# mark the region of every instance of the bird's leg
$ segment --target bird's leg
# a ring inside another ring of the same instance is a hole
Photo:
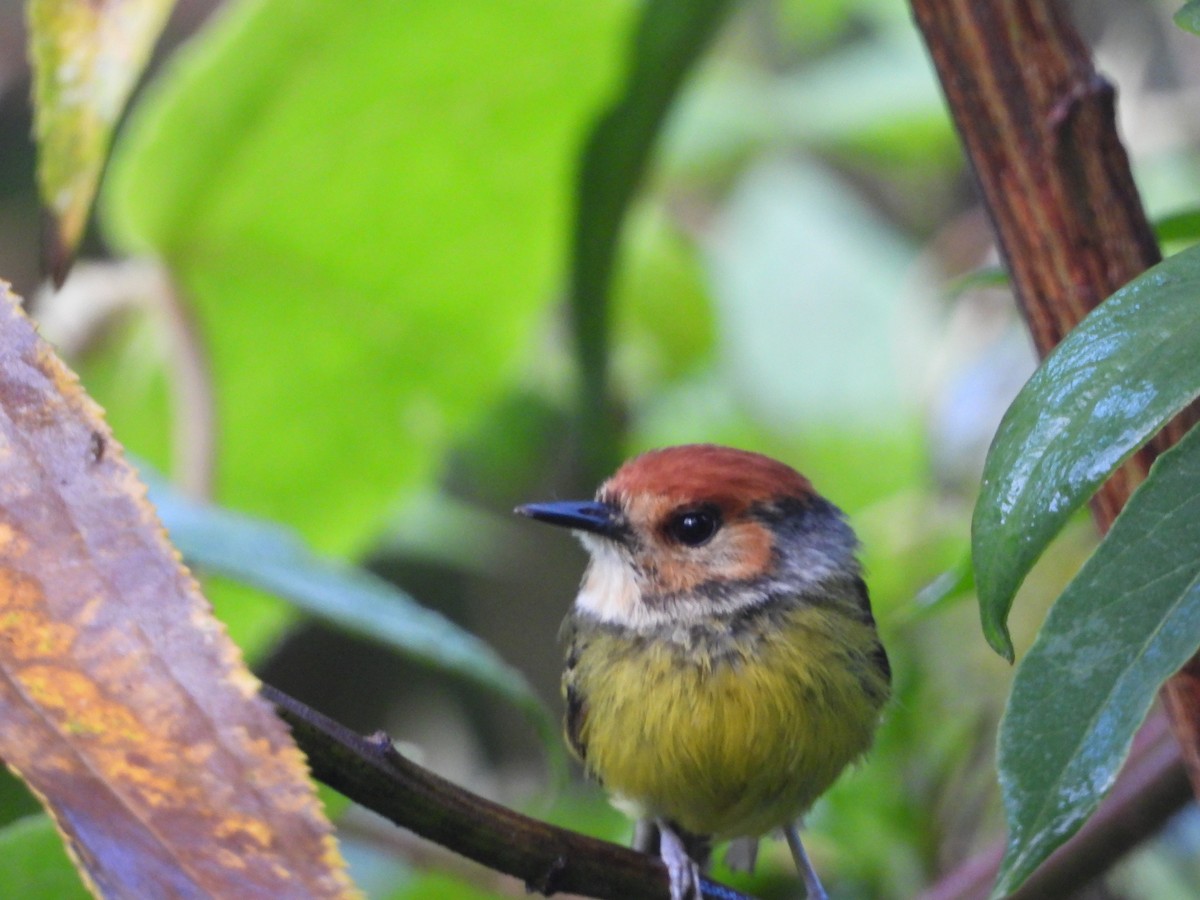
[[[805,883],[807,900],[830,900],[800,840],[798,823],[793,822],[783,829],[796,866]]]
[[[651,818],[642,818],[637,820],[631,845],[634,850],[647,854],[653,855],[657,853],[659,845],[659,833],[657,823]]]
[[[659,819],[657,826],[660,833],[660,856],[667,868],[669,875],[671,900],[700,900],[700,867],[688,854],[684,841],[668,823]]]
[[[725,854],[725,861],[729,868],[735,871],[751,873],[755,867],[759,842],[757,838],[744,837],[732,840]]]

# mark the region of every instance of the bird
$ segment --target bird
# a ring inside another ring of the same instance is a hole
[[[672,900],[699,898],[702,868],[714,842],[733,841],[729,851],[751,866],[760,836],[782,829],[810,900],[828,897],[799,837],[800,819],[845,769],[868,751],[890,694],[891,668],[874,620],[858,556],[858,541],[844,515],[793,468],[766,455],[712,444],[691,444],[652,450],[630,459],[599,487],[593,500],[532,503],[517,507],[516,514],[573,531],[591,556],[561,635],[566,650],[562,684],[565,740],[590,776],[599,781],[615,805],[638,821],[634,847],[659,854],[667,869]]]

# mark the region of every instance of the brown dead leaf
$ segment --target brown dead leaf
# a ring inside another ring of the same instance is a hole
[[[142,486],[91,400],[22,314],[6,285],[0,282],[0,756],[37,793],[55,820],[93,890],[107,897],[343,897],[353,893],[328,823],[321,812],[301,755],[267,703],[257,695],[257,685],[165,535]]]

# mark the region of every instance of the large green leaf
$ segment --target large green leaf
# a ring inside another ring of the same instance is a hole
[[[1200,247],[1179,253],[1133,280],[1098,307],[1050,354],[1011,405],[990,448],[973,522],[973,552],[984,633],[994,648],[1011,660],[1013,650],[1006,623],[1015,592],[1026,574],[1075,509],[1082,505],[1115,469],[1200,392]]]
[[[571,284],[575,336],[582,368],[584,445],[589,470],[599,479],[615,464],[616,446],[607,422],[608,299],[621,227],[630,203],[645,174],[651,152],[667,114],[685,78],[716,31],[730,5],[729,0],[695,0],[686,4],[665,0],[649,0],[644,4],[632,45],[626,83],[615,103],[604,113],[587,140],[578,173]]]
[[[995,894],[1004,897],[1086,821],[1116,777],[1136,731],[1150,707],[1160,686],[1193,655],[1200,640],[1200,430],[1193,429],[1177,447],[1162,455],[1143,484],[1134,493],[1103,543],[1054,605],[1031,650],[1019,667],[998,742],[1000,775],[1010,837]]]
[[[572,165],[582,135],[616,77],[632,5],[626,0],[573,4],[542,0],[510,2],[243,0],[227,6],[146,94],[113,158],[105,209],[109,234],[122,250],[163,255],[196,312],[212,360],[221,428],[218,494],[223,503],[295,527],[322,550],[354,551],[364,549],[399,492],[431,472],[455,436],[513,382],[535,327],[563,281]]]
[[[175,544],[189,564],[204,572],[223,576],[286,599],[297,608],[348,633],[392,648],[408,657],[466,679],[511,702],[530,716],[555,764],[559,762],[560,744],[557,724],[520,673],[501,659],[488,645],[372,573],[315,555],[292,532],[273,524],[187,500],[162,481],[142,473],[150,487],[150,496]]]

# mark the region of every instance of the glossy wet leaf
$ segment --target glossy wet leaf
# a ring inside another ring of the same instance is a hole
[[[28,0],[28,16],[38,162],[38,183],[41,200],[53,219],[45,237],[47,260],[52,275],[61,284],[82,236],[107,154],[113,129],[174,3],[166,0]]]
[[[448,3],[432,0],[350,3],[234,0],[180,51],[134,111],[114,153],[103,206],[109,235],[121,249],[163,256],[196,317],[212,362],[221,427],[218,501],[293,528],[320,551],[356,555],[371,545],[401,495],[442,466],[448,448],[520,379],[533,338],[563,286],[572,173],[580,141],[619,74],[621,51],[634,7],[628,0],[565,4],[554,0]]]
[[[200,571],[225,577],[284,598],[299,609],[357,637],[383,644],[425,665],[437,667],[472,682],[510,702],[530,716],[551,754],[562,752],[558,726],[519,671],[507,664],[485,643],[372,573],[314,554],[293,532],[272,524],[187,500],[159,479],[150,479],[152,500],[174,542],[188,563]]]
[[[1018,669],[999,739],[1000,778],[1009,828],[1008,844],[995,894],[1007,895],[1088,818],[1114,781],[1131,744],[1161,685],[1191,657],[1200,643],[1200,432],[1193,429],[1178,446],[1161,456],[1115,522],[1107,537],[1054,605],[1033,646]]]
[[[1011,659],[1013,651],[1006,624],[1013,597],[1023,578],[1074,510],[1084,504],[1114,470],[1200,392],[1200,247],[1187,250],[1152,268],[1115,293],[1088,316],[1050,354],[1010,406],[989,452],[973,522],[973,553],[984,632],[994,649]]]
[[[256,692],[257,685],[168,541],[138,481],[93,403],[20,311],[15,299],[0,290],[0,758],[40,796],[91,881],[104,896],[346,896],[350,889],[328,824],[321,812],[303,760],[282,723]]]

